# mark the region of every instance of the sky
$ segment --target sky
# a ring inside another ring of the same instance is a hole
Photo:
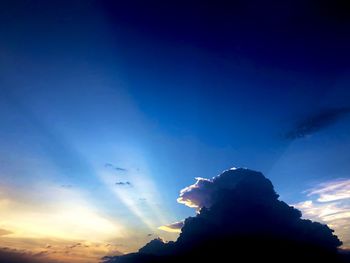
[[[343,240],[345,247],[350,247],[350,236],[347,232],[350,220],[350,76],[349,67],[350,21],[346,7],[339,1],[235,1],[230,4],[193,1],[90,1],[23,1],[2,1],[0,11],[0,240],[1,247],[22,251],[64,262],[95,262],[104,255],[131,252],[157,236],[173,241],[179,235],[169,225],[196,213],[195,209],[177,202],[181,190],[195,183],[195,177],[211,178],[232,167],[245,167],[261,172],[271,180],[281,199],[302,210],[305,217],[329,224]]]

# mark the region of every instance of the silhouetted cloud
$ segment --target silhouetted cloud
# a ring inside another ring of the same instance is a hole
[[[279,255],[283,255],[293,262],[307,261],[338,262],[339,256],[337,249],[341,244],[340,240],[334,235],[332,230],[326,225],[301,218],[301,212],[279,200],[271,182],[260,173],[247,169],[238,168],[225,171],[220,175],[210,179],[197,178],[197,182],[181,191],[179,202],[196,208],[198,212],[196,216],[187,218],[184,222],[178,239],[174,242],[165,243],[159,238],[153,240],[147,244],[136,253],[105,259],[107,263],[154,262],[224,262],[229,258],[243,258],[248,262],[255,260],[271,262],[281,262],[285,260]]]
[[[143,247],[139,250],[139,253],[146,254],[151,254],[155,253],[158,254],[162,254],[164,249],[166,249],[166,244],[160,237],[154,239],[148,243]]]
[[[115,170],[117,171],[126,172],[127,170],[127,169],[120,167],[114,165],[110,163],[106,163],[105,166],[106,168],[110,168]]]
[[[116,182],[115,184],[119,186],[130,186],[131,188],[132,184],[128,181],[124,182]]]
[[[286,134],[286,138],[291,139],[295,139],[302,138],[317,132],[331,125],[348,114],[350,113],[350,107],[341,107],[337,108],[331,108],[323,110],[305,118],[297,122],[293,128]]]
[[[178,222],[174,222],[174,223],[162,226],[161,225],[158,229],[168,232],[171,232],[180,233],[182,228],[184,225],[184,221],[180,221]]]

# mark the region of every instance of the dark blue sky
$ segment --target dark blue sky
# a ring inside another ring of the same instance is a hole
[[[52,194],[44,190],[52,186],[67,188],[78,193],[99,213],[118,221],[129,229],[138,229],[144,222],[146,232],[156,231],[155,225],[179,220],[193,214],[192,210],[176,203],[179,190],[194,182],[194,177],[209,178],[232,166],[252,168],[261,171],[271,179],[284,200],[294,203],[307,199],[304,191],[326,181],[349,177],[350,163],[350,123],[348,114],[350,105],[349,72],[350,19],[348,9],[339,1],[234,1],[229,5],[220,1],[214,4],[202,1],[19,1],[5,1],[0,11],[0,67],[1,71],[0,96],[0,169],[5,196],[17,191],[34,205],[39,200],[35,193],[42,191],[49,201]],[[120,189],[115,183],[130,182],[131,186]],[[106,163],[126,170],[111,169]]]

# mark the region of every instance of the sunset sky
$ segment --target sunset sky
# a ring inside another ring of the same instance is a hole
[[[272,181],[281,199],[303,211],[304,217],[329,224],[344,242],[344,247],[350,247],[350,119],[349,20],[331,12],[322,13],[324,6],[314,11],[300,1],[298,9],[293,9],[292,0],[279,5],[273,10],[257,5],[215,8],[190,2],[185,6],[161,3],[156,1],[122,4],[117,1],[54,1],[2,1],[0,11],[0,219],[0,246],[67,262],[97,262],[102,256],[133,251],[157,236],[173,241],[179,233],[168,225],[195,214],[195,207],[178,199],[180,190],[196,183],[195,177],[210,178],[232,167],[247,167],[261,172]]]

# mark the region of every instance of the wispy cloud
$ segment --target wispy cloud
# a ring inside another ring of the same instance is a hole
[[[314,114],[299,120],[294,126],[291,130],[286,133],[286,138],[292,140],[305,137],[313,134],[333,124],[350,113],[350,107],[339,107],[337,108],[331,108],[325,109]]]
[[[332,181],[323,183],[318,185],[318,186],[307,191],[308,192],[308,196],[318,196],[317,201],[320,202],[327,202],[345,199],[349,199],[350,197],[350,179],[339,179]]]
[[[114,165],[110,163],[106,163],[105,166],[106,168],[110,168],[115,170],[117,171],[126,172],[127,170],[127,169],[117,166]]]
[[[325,182],[305,191],[309,200],[297,203],[294,206],[302,211],[304,217],[317,221],[324,222],[334,229],[337,235],[341,237],[345,247],[350,248],[350,234],[349,230],[350,224],[350,179],[337,179],[331,181]]]
[[[127,181],[125,182],[117,182],[114,184],[121,186],[128,186],[132,187],[132,186],[131,182]]]

